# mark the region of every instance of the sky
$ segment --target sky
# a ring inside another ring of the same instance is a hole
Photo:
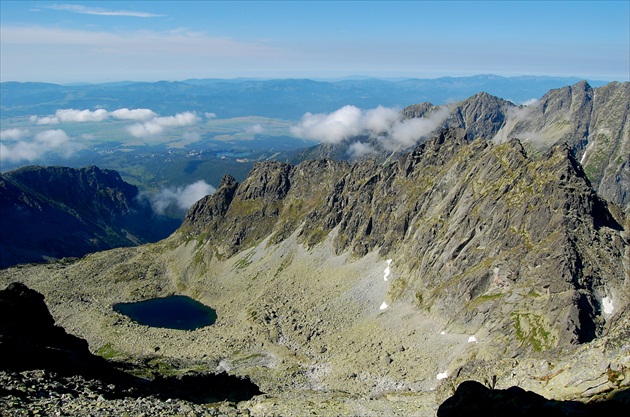
[[[563,76],[610,81],[628,81],[630,77],[630,1],[275,1],[15,1],[1,0],[0,5],[0,81],[30,81],[59,83],[178,80],[193,78],[294,78],[333,79],[357,76],[385,78],[432,78],[481,74]]]

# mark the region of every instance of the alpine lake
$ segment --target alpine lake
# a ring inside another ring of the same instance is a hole
[[[183,330],[193,330],[214,324],[217,318],[215,310],[189,297],[181,295],[173,295],[162,298],[155,298],[137,302],[125,303],[118,303],[113,305],[113,310],[127,316],[139,324],[153,327]]]

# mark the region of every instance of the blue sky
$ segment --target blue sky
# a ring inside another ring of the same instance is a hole
[[[479,74],[573,76],[589,79],[628,81],[630,77],[630,0],[608,1],[347,1],[240,2],[200,1],[2,1],[0,5],[0,81],[86,82],[180,80],[191,78],[335,78],[359,75],[387,78],[430,78]]]

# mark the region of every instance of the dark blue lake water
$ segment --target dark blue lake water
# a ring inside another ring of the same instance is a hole
[[[118,303],[113,305],[114,311],[125,315],[140,324],[153,327],[177,329],[182,330],[192,330],[211,325],[216,321],[217,316],[215,310],[187,296],[176,295],[163,298],[156,298],[138,302],[128,303]]]

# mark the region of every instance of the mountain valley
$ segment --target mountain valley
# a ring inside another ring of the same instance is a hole
[[[71,334],[88,341],[90,351],[119,364],[155,359],[165,374],[191,371],[222,372],[252,381],[262,393],[251,398],[208,407],[208,413],[257,416],[348,415],[433,416],[463,381],[474,380],[498,391],[515,386],[558,401],[600,401],[627,394],[630,381],[630,219],[628,194],[630,82],[594,88],[584,82],[548,92],[535,104],[521,107],[483,92],[451,106],[433,133],[408,147],[382,153],[383,138],[362,138],[381,153],[350,162],[329,156],[345,154],[350,141],[308,149],[291,162],[271,161],[257,162],[243,181],[225,174],[215,192],[192,205],[179,229],[161,241],[88,254],[84,257],[34,265],[19,265],[0,270],[0,287],[19,281],[43,295],[54,321]],[[218,318],[213,325],[190,331],[142,326],[113,310],[112,305],[175,294],[187,295],[215,309]],[[407,119],[427,117],[437,108],[428,102],[403,109]]]

